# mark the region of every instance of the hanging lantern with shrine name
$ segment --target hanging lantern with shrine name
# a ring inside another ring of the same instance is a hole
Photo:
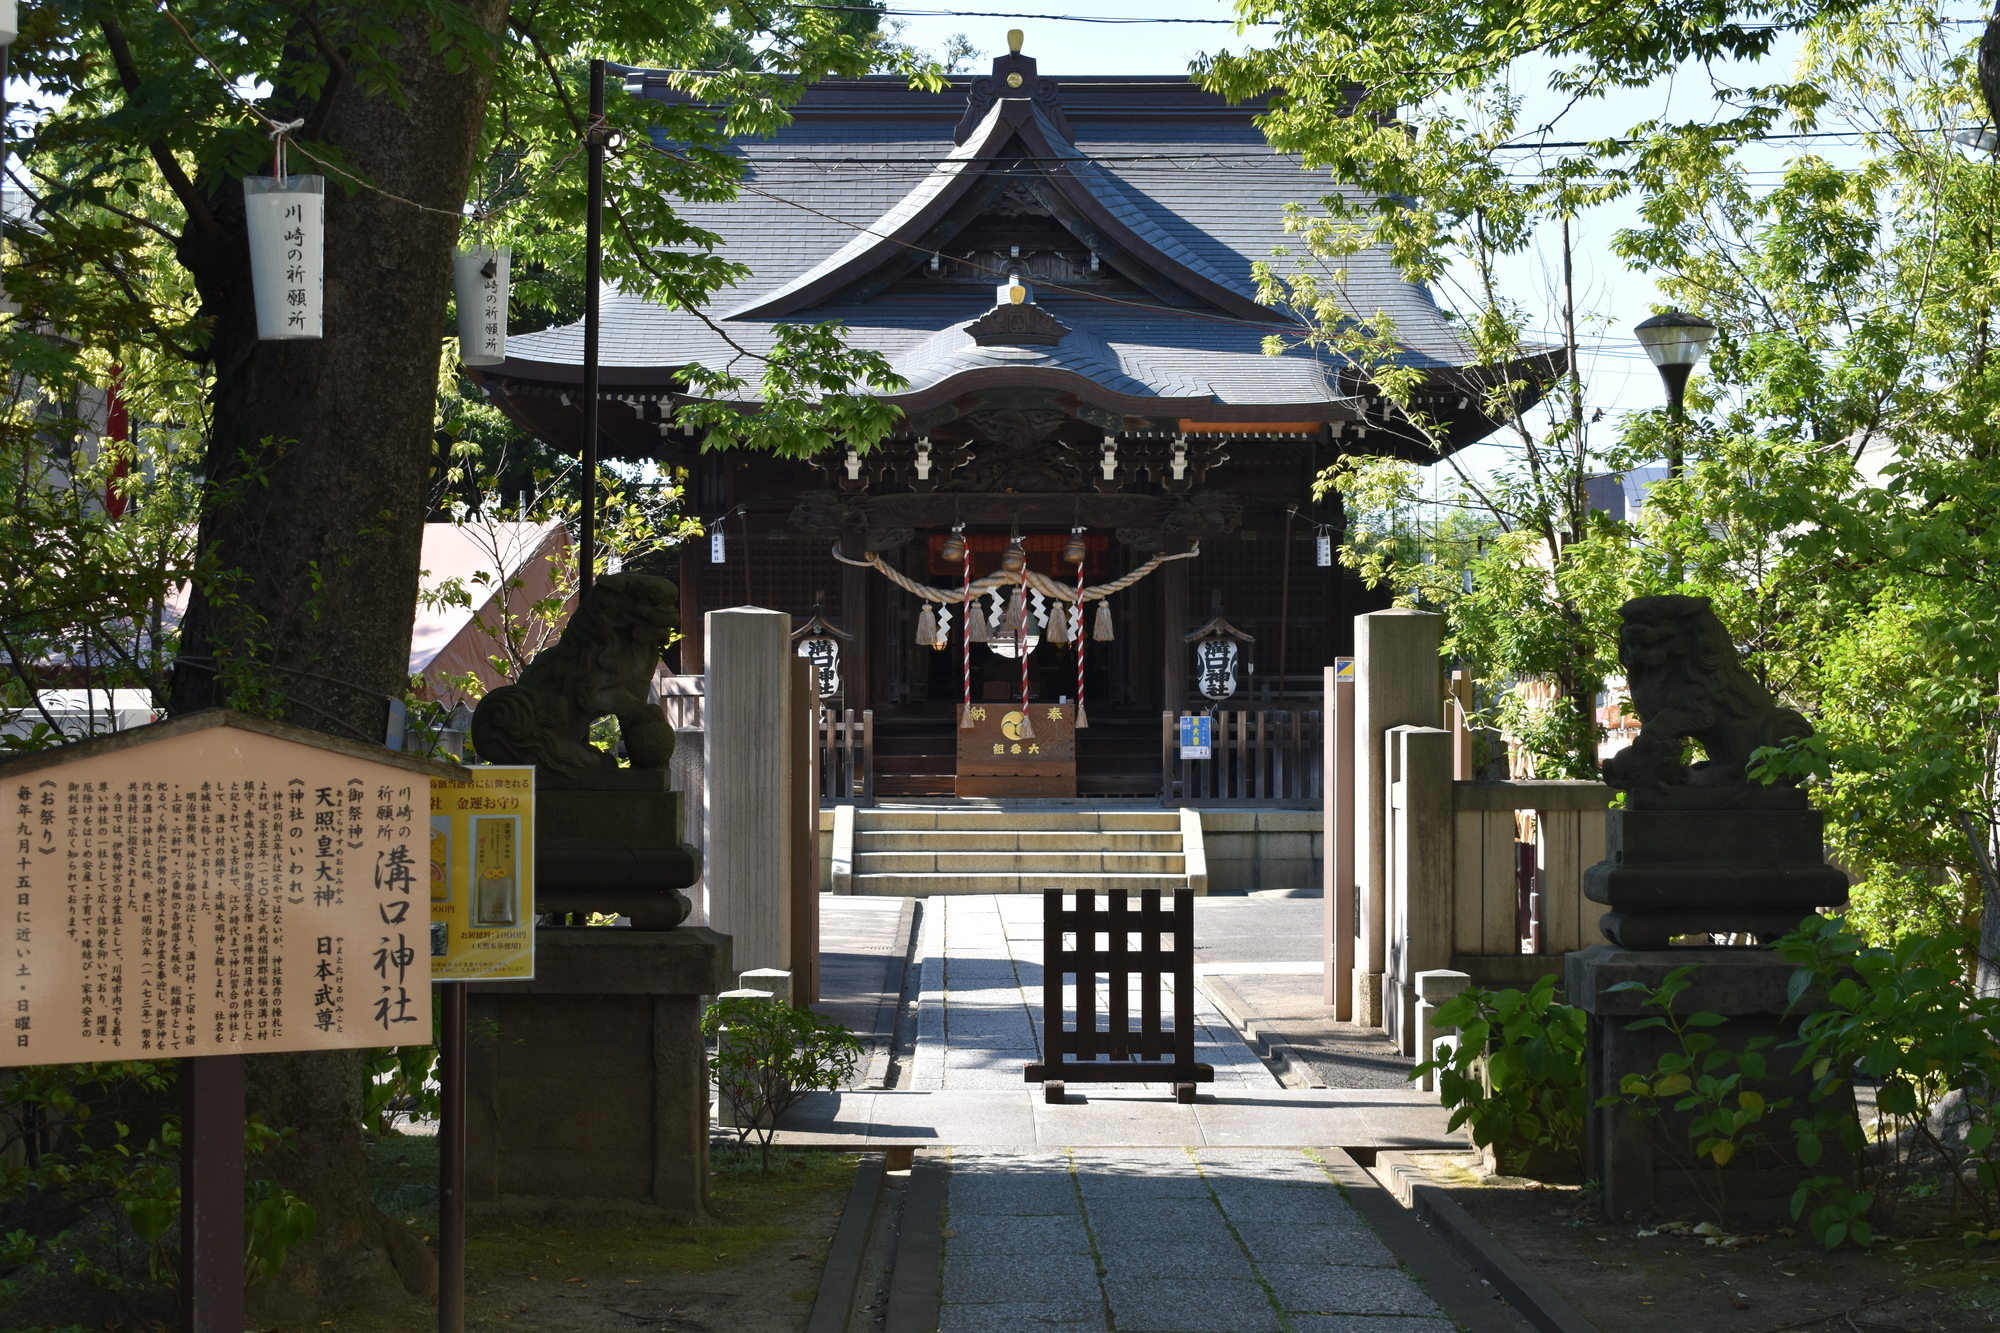
[[[813,617],[791,636],[796,655],[813,663],[816,673],[819,699],[824,701],[838,697],[842,686],[840,670],[841,642],[851,639],[850,635],[836,628],[824,620],[820,607],[816,605]]]
[[[1217,614],[1209,623],[1185,637],[1185,641],[1193,645],[1197,669],[1196,688],[1203,698],[1219,702],[1230,698],[1238,689],[1237,670],[1241,656],[1241,646],[1254,642],[1254,637],[1239,630]]]
[[[245,176],[243,183],[258,334],[260,340],[321,339],[324,301],[324,176]]]
[[[478,366],[499,364],[506,359],[511,247],[491,246],[458,250],[454,255],[454,288],[458,314],[458,331],[461,364]]]

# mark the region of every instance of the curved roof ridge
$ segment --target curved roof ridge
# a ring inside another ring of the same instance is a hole
[[[897,234],[916,222],[954,186],[959,185],[967,167],[994,152],[1006,136],[999,134],[1002,105],[996,102],[976,131],[962,144],[956,145],[921,181],[883,215],[813,267],[771,291],[760,294],[721,315],[722,320],[754,315],[791,313],[789,309],[766,309],[786,304],[793,297],[888,244],[902,243]]]
[[[1138,238],[1193,273],[1254,303],[1258,294],[1198,255],[1164,228],[1125,189],[1122,182],[1070,142],[1037,104],[1034,115],[1041,124],[1054,156],[1065,160],[1070,175]],[[1283,313],[1265,306],[1273,323],[1287,322]]]

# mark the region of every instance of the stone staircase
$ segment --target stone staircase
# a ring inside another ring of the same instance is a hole
[[[890,895],[1025,893],[1051,889],[1103,891],[1116,888],[1208,891],[1200,819],[1194,811],[1067,808],[1022,804],[967,807],[913,803],[870,808],[835,807],[832,833],[831,888],[835,894]]]

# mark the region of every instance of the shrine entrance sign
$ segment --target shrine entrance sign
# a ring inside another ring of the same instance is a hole
[[[1077,792],[1074,707],[1066,703],[1032,703],[1026,711],[1016,702],[972,703],[967,715],[971,725],[959,728],[955,792],[958,797],[1074,797]]]
[[[424,1044],[431,1042],[429,870],[431,778],[468,779],[466,770],[225,710],[212,710],[0,763],[9,839],[0,1067]]]

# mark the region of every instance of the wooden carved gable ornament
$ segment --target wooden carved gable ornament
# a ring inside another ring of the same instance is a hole
[[[1040,306],[1030,303],[999,305],[967,325],[967,332],[978,346],[1054,346],[1070,333],[1070,328]]]

